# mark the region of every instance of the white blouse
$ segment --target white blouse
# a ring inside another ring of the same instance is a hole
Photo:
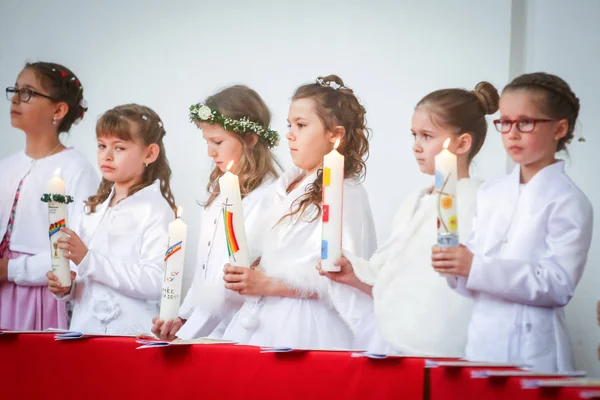
[[[66,193],[76,200],[68,206],[68,226],[73,227],[81,217],[83,202],[91,195],[96,193],[99,183],[98,175],[83,155],[70,147],[61,152],[42,159],[34,160],[22,151],[0,161],[0,180],[4,188],[0,191],[0,233],[4,237],[19,184],[23,179],[10,242],[11,251],[29,254],[10,260],[8,264],[8,280],[20,285],[35,286],[42,286],[46,284],[46,274],[50,269],[51,254],[48,233],[48,212],[47,203],[42,202],[40,197],[47,192],[47,183],[53,177],[56,170],[60,167],[60,176],[65,181]]]
[[[105,202],[98,206],[95,213],[84,215],[77,232],[89,249],[87,255],[78,266],[74,267],[77,277],[69,297],[74,297],[74,307],[70,330],[92,333],[129,334],[150,333],[154,316],[158,315],[164,271],[164,258],[168,245],[168,225],[175,217],[174,212],[161,194],[159,180],[121,201],[113,207],[108,206],[114,191]]]

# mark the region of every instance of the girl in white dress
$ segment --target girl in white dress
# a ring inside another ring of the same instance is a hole
[[[215,166],[207,184],[207,199],[203,204],[198,250],[197,264],[192,284],[180,308],[180,318],[170,321],[153,320],[153,332],[159,339],[168,340],[177,338],[188,339],[210,336],[218,338],[222,336],[223,330],[243,303],[245,299],[236,292],[226,290],[223,284],[223,266],[229,260],[221,205],[225,200],[221,198],[218,180],[225,172],[229,162],[233,161],[232,171],[239,177],[245,227],[251,260],[257,259],[260,254],[261,240],[266,229],[262,217],[269,207],[265,203],[269,187],[278,177],[278,164],[271,150],[279,141],[279,134],[269,129],[271,113],[261,97],[253,90],[241,84],[223,89],[202,102],[191,107],[190,117],[201,130],[207,145],[208,156],[214,160]],[[256,124],[246,124],[242,129],[238,129],[245,119]]]
[[[592,206],[587,198],[564,172],[564,162],[556,159],[555,153],[564,149],[572,139],[580,102],[567,83],[557,76],[544,73],[533,73],[517,77],[504,89],[500,102],[500,119],[494,121],[508,154],[517,165],[511,175],[485,182],[478,195],[473,234],[466,247],[452,248],[433,248],[433,266],[441,273],[453,275],[448,282],[461,293],[474,299],[474,309],[469,327],[466,357],[472,360],[525,364],[542,371],[570,371],[574,369],[572,350],[563,307],[569,302],[583,273],[591,241],[593,221]]]
[[[73,298],[74,308],[70,329],[86,333],[119,334],[135,334],[150,333],[151,319],[157,313],[164,273],[164,256],[168,246],[168,225],[175,217],[175,203],[169,184],[171,173],[162,141],[166,132],[158,115],[148,107],[131,104],[113,108],[102,115],[96,126],[98,145],[98,162],[103,178],[97,193],[89,198],[80,225],[74,230],[62,228],[67,237],[59,239],[59,247],[76,268],[72,273],[73,283],[71,287],[62,288],[52,271],[47,274],[47,286],[58,297]]]
[[[282,175],[274,187],[275,202],[269,214],[264,219],[264,224],[270,228],[265,240],[260,267],[250,270],[226,265],[224,278],[227,288],[246,295],[263,296],[256,305],[245,303],[225,330],[224,338],[246,344],[311,349],[350,348],[352,341],[352,322],[337,311],[345,306],[340,300],[355,303],[355,296],[364,295],[354,288],[346,299],[341,299],[335,287],[315,269],[321,256],[322,204],[322,169],[323,157],[332,150],[337,139],[341,141],[338,151],[345,156],[344,212],[343,217],[343,245],[358,254],[368,258],[377,245],[367,194],[360,181],[365,175],[365,158],[368,152],[368,140],[365,122],[365,110],[339,77],[332,75],[298,88],[293,96],[288,115],[289,131],[287,137],[291,155],[296,168]]]
[[[463,355],[471,303],[448,288],[445,279],[430,268],[430,248],[436,242],[437,196],[432,186],[416,191],[403,202],[393,220],[391,237],[380,247],[372,258],[359,257],[347,248],[338,263],[343,269],[338,273],[321,273],[336,281],[359,288],[373,297],[374,313],[365,315],[356,338],[356,347],[383,354],[411,354],[448,357],[459,357]],[[443,89],[428,94],[417,104],[412,120],[411,132],[415,139],[412,150],[422,172],[433,176],[435,171],[435,156],[442,150],[444,142],[450,138],[449,150],[457,156],[457,202],[460,240],[467,240],[471,227],[472,211],[477,190],[481,182],[469,174],[470,163],[483,145],[487,131],[486,114],[493,114],[498,108],[498,92],[491,84],[481,81],[472,92],[461,89]]]
[[[81,153],[72,148],[66,148],[60,140],[60,134],[70,131],[72,126],[80,121],[87,109],[83,96],[83,86],[74,73],[62,65],[45,62],[26,63],[18,76],[14,86],[6,88],[6,95],[10,102],[10,117],[12,126],[25,132],[25,149],[0,161],[0,181],[2,185],[0,192],[0,327],[15,330],[43,330],[47,328],[67,328],[67,311],[64,302],[58,302],[46,286],[46,273],[50,268],[51,257],[48,235],[48,205],[40,200],[47,190],[48,182],[59,169],[68,194],[75,200],[68,207],[68,224],[72,224],[79,219],[84,201],[95,192],[99,181],[97,173]]]

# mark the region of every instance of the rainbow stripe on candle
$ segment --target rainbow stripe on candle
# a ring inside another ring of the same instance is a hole
[[[237,252],[239,251],[239,246],[235,234],[233,223],[233,213],[230,212],[224,209],[224,219],[225,223],[226,239],[228,251],[229,256],[233,256]]]
[[[51,237],[58,232],[59,232],[62,227],[66,227],[66,223],[65,218],[54,223],[49,226],[49,237]]]
[[[180,241],[172,246],[168,249],[165,255],[165,259],[164,260],[165,262],[172,256],[176,253],[182,250],[182,241]]]

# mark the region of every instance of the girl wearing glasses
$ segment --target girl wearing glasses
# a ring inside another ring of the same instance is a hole
[[[59,168],[61,178],[65,181],[67,194],[72,196],[75,202],[69,206],[69,224],[79,217],[82,202],[96,190],[99,180],[92,167],[82,154],[61,144],[59,135],[70,130],[71,126],[80,120],[87,109],[83,100],[83,89],[79,80],[70,70],[59,64],[37,62],[27,64],[20,73],[14,87],[6,88],[6,95],[10,103],[10,117],[12,126],[25,132],[25,150],[0,161],[0,181],[4,186],[0,196],[0,327],[15,330],[42,330],[48,328],[67,328],[66,304],[58,302],[46,287],[46,273],[50,268],[51,257],[48,235],[48,215],[47,204],[39,200],[47,189],[47,183]]]
[[[582,275],[591,241],[593,216],[591,203],[564,172],[564,163],[555,156],[571,141],[580,106],[579,101],[566,82],[556,76],[544,73],[533,73],[518,77],[505,87],[500,102],[501,119],[495,121],[496,128],[501,132],[505,149],[517,166],[510,175],[486,182],[479,191],[473,233],[466,247],[450,248],[433,247],[432,264],[438,272],[451,275],[449,282],[453,288],[474,299],[474,308],[469,328],[466,352],[467,359],[495,362],[510,362],[529,365],[540,371],[569,371],[574,369],[572,353],[563,307],[569,302]]]

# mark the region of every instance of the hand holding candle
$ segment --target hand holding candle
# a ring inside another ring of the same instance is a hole
[[[179,314],[180,301],[181,297],[182,279],[184,268],[185,250],[185,246],[187,234],[187,225],[181,220],[182,206],[177,209],[177,218],[169,224],[168,228],[169,236],[169,246],[165,256],[165,272],[163,284],[159,319],[165,321],[177,319]]]
[[[444,148],[435,158],[435,182],[437,213],[438,217],[437,222],[437,242],[439,247],[455,247],[459,245],[457,211],[457,193],[456,189],[457,179],[457,158],[455,154],[451,153],[448,149],[450,137],[444,143]]]
[[[332,151],[324,157],[323,170],[323,194],[322,219],[321,270],[328,272],[340,272],[340,267],[333,264],[342,254],[342,227],[343,205],[344,165],[344,157],[336,150],[340,142],[339,138],[336,142]]]
[[[49,234],[51,250],[51,270],[56,276],[63,287],[71,287],[71,277],[69,260],[65,258],[62,252],[59,248],[58,240],[65,235],[61,232],[61,228],[66,227],[67,217],[67,204],[71,201],[69,196],[65,196],[65,183],[60,177],[60,168],[55,171],[53,178],[48,182],[47,193],[41,200],[47,201],[48,205]]]

